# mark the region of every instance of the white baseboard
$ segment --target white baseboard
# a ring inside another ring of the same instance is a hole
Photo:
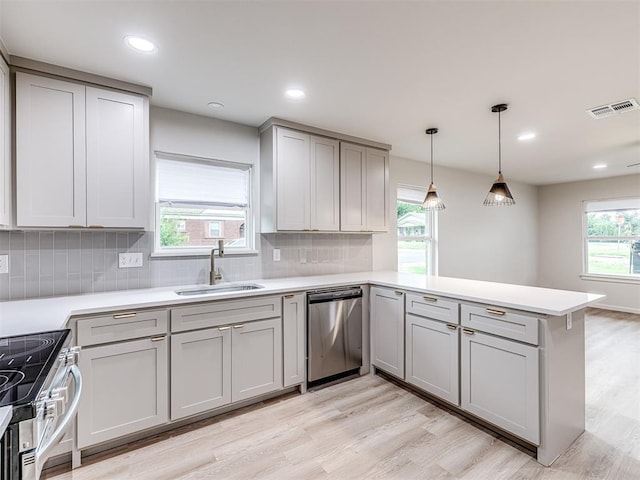
[[[596,308],[613,311],[636,314],[640,314],[640,309],[624,307],[617,306],[613,305],[599,304],[592,304],[591,307]]]

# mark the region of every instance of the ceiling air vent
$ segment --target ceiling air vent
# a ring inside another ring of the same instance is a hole
[[[598,119],[611,116],[629,111],[635,110],[640,108],[640,106],[637,101],[633,98],[621,101],[613,103],[606,105],[595,107],[586,111],[592,118]]]

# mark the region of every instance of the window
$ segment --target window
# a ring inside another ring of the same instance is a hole
[[[584,272],[589,275],[594,275],[612,277],[621,277],[629,279],[640,279],[640,198],[584,202]]]
[[[251,200],[251,165],[158,152],[155,152],[157,160],[156,227],[155,252],[161,254],[208,254],[213,246],[217,245],[218,239],[224,239],[226,253],[253,251]]]
[[[223,237],[223,233],[222,227],[223,221],[211,221],[209,222],[208,223],[208,237],[211,238],[218,238]]]
[[[425,189],[414,187],[399,186],[397,196],[397,226],[398,248],[398,271],[404,273],[437,274],[436,262],[435,213],[424,210],[421,205],[426,193]]]

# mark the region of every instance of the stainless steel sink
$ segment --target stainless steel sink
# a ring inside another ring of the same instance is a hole
[[[214,285],[182,290],[175,290],[175,293],[182,296],[203,295],[221,293],[225,293],[257,290],[265,287],[263,285],[255,284],[222,284],[220,285]]]

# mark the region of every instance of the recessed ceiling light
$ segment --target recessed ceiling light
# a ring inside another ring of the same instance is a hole
[[[304,91],[300,89],[289,89],[285,91],[285,96],[292,99],[300,99],[305,98],[306,95]]]
[[[605,164],[598,164],[593,166],[593,169],[603,169],[607,167],[607,165]]]
[[[144,53],[154,53],[157,51],[157,47],[150,41],[144,38],[136,36],[126,36],[123,41],[131,48],[139,52]]]
[[[220,109],[224,108],[224,104],[223,104],[219,102],[211,102],[207,104],[208,106],[209,107],[213,109]]]
[[[532,139],[536,137],[536,133],[532,132],[524,132],[518,136],[518,140],[523,141],[531,140]]]

